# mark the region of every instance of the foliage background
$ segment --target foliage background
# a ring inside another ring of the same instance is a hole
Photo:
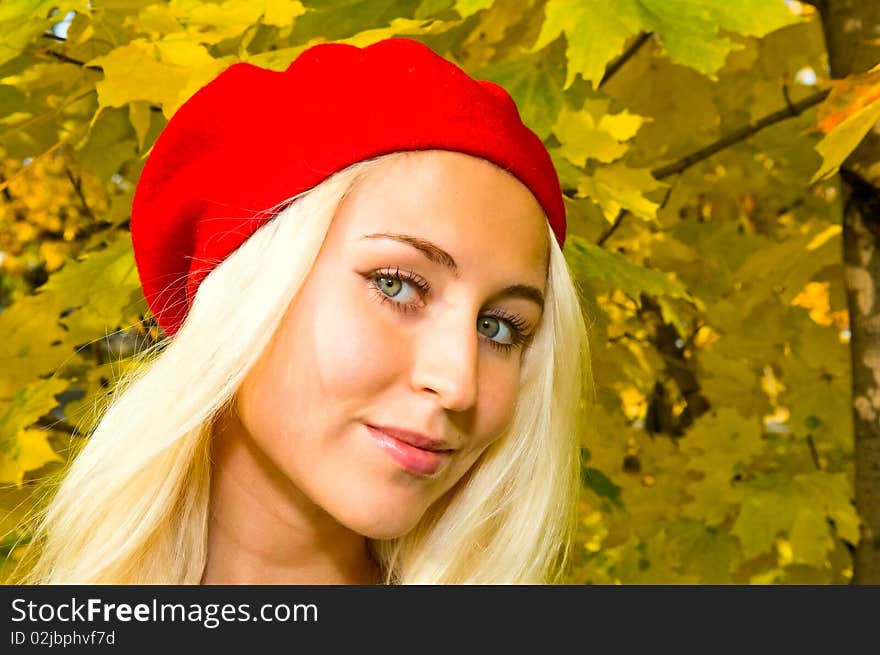
[[[821,24],[811,6],[792,1],[728,0],[415,0],[91,0],[5,0],[0,8],[0,485],[0,558],[14,563],[28,537],[17,526],[47,476],[63,467],[71,447],[86,438],[108,389],[127,366],[127,357],[160,337],[142,296],[133,262],[127,223],[133,191],[149,148],[173,112],[197,89],[237,60],[281,70],[305,47],[326,40],[364,45],[394,34],[421,40],[478,78],[496,81],[512,92],[525,121],[549,146],[564,185],[570,227],[565,253],[581,285],[591,332],[596,395],[583,445],[583,493],[572,583],[847,583],[852,578],[852,551],[859,539],[859,519],[852,502],[853,457],[848,322],[841,259],[841,193],[835,167],[856,143],[822,138],[848,117],[876,111],[876,76],[838,89],[834,105],[820,105],[829,83]],[[715,154],[691,156],[714,143]],[[725,140],[745,126],[760,128]]]

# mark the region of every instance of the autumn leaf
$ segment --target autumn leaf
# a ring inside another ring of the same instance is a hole
[[[816,150],[822,157],[822,164],[810,180],[811,184],[831,177],[867,134],[880,120],[880,64],[863,75],[856,75],[834,84],[832,92],[823,104],[819,107],[816,128],[826,134],[816,146]]]
[[[532,50],[540,50],[564,32],[568,42],[568,65],[565,88],[571,86],[577,73],[596,87],[604,74],[607,63],[621,53],[628,39],[641,32],[655,33],[672,61],[689,66],[707,75],[712,75],[722,67],[728,54],[743,46],[718,32],[725,30],[751,36],[760,36],[801,20],[781,3],[752,0],[734,3],[723,0],[620,0],[614,3],[573,0],[548,0],[546,11],[546,19]]]

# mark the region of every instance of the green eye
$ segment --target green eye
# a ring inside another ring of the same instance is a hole
[[[396,297],[401,291],[403,284],[402,280],[385,277],[379,277],[377,280],[377,286],[382,292],[384,294],[389,297]]]
[[[490,338],[494,338],[500,330],[501,326],[501,322],[495,318],[487,317],[481,317],[478,321],[478,330],[484,335]]]
[[[517,343],[517,335],[511,329],[507,321],[491,316],[483,316],[478,319],[477,327],[479,332],[499,345],[511,345]]]

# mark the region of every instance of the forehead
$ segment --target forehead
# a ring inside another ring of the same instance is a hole
[[[463,268],[491,265],[518,277],[527,275],[532,282],[542,282],[546,273],[549,250],[548,226],[540,205],[526,186],[511,174],[486,160],[461,153],[441,150],[405,152],[384,160],[359,181],[340,207],[331,230],[337,238],[349,242],[371,233],[406,234],[428,240],[450,253]]]

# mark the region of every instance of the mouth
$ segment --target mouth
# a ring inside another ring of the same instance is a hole
[[[369,434],[376,444],[403,468],[416,475],[429,476],[436,473],[447,464],[454,449],[444,447],[437,442],[425,443],[425,447],[420,447],[390,434],[375,426],[366,425]]]

